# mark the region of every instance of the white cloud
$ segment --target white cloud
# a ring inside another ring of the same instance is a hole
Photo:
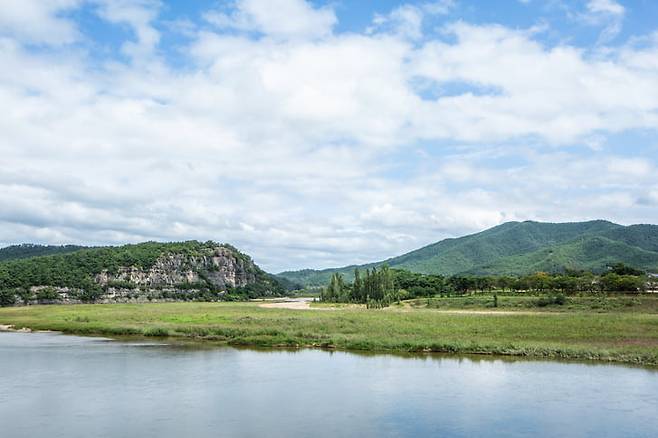
[[[655,203],[636,204],[637,199],[653,199],[658,185],[655,158],[639,154],[615,155],[606,150],[608,134],[638,128],[658,130],[658,67],[651,56],[658,52],[658,40],[650,39],[642,46],[593,53],[565,45],[548,48],[538,42],[533,32],[458,22],[446,27],[442,39],[421,38],[410,44],[408,36],[393,32],[339,34],[333,31],[336,18],[332,10],[297,1],[281,3],[273,16],[265,12],[270,2],[240,2],[225,14],[224,28],[190,33],[194,40],[181,48],[191,56],[183,70],[150,59],[159,46],[157,3],[103,3],[98,9],[107,21],[132,27],[136,36],[126,48],[134,62],[98,64],[64,51],[31,51],[22,35],[0,39],[0,157],[0,242],[113,243],[151,239],[213,239],[235,243],[270,270],[308,266],[321,267],[382,259],[449,236],[475,231],[508,220],[575,220],[602,217],[624,222],[647,221],[657,213]],[[420,77],[440,92],[422,97],[413,84]],[[584,144],[594,151],[576,153],[563,145]],[[294,21],[299,15],[308,18],[313,25]],[[614,208],[614,201],[623,202],[625,209]],[[268,37],[248,35],[252,30]]]
[[[403,4],[395,8],[387,14],[375,14],[372,24],[366,31],[371,34],[378,32],[388,32],[401,37],[413,40],[420,39],[423,35],[423,23],[427,16],[448,14],[455,6],[455,2],[451,0],[443,0],[439,1],[417,4]]]
[[[538,135],[554,142],[569,142],[600,129],[615,132],[636,127],[654,128],[658,121],[655,112],[658,95],[658,83],[655,79],[657,70],[644,71],[618,61],[616,53],[602,59],[597,56],[589,59],[581,49],[562,45],[551,49],[544,48],[525,33],[498,26],[475,26],[457,22],[445,30],[458,39],[456,44],[430,42],[414,54],[412,66],[417,75],[436,81],[438,87],[456,82],[492,87],[500,92],[481,95],[465,93],[458,96],[423,102],[416,121],[419,130],[429,137],[445,137],[476,141],[507,138],[520,135]]]
[[[586,5],[588,10],[593,13],[600,13],[612,15],[617,16],[623,16],[625,13],[625,8],[620,4],[613,0],[590,0]]]
[[[74,43],[80,36],[77,27],[71,20],[62,16],[67,12],[75,9],[80,6],[83,0],[0,0],[0,36],[4,34],[16,36],[30,43],[36,44],[55,45]]]
[[[422,9],[429,14],[435,14],[433,15],[442,14],[448,14],[456,7],[457,3],[455,0],[438,0],[424,3],[420,4]]]
[[[583,20],[590,24],[598,26],[605,26],[599,37],[599,43],[606,43],[615,38],[621,31],[625,14],[625,8],[620,4],[614,0],[589,0],[586,5],[587,13],[582,15]]]
[[[268,36],[279,38],[315,38],[329,36],[337,20],[333,9],[329,7],[316,8],[304,0],[236,0],[232,10],[226,12],[214,11],[206,13],[205,17],[207,21],[223,29],[229,28],[245,31],[251,31],[260,32]]]
[[[383,29],[390,30],[395,34],[412,39],[419,39],[422,35],[422,27],[424,15],[423,11],[418,7],[411,5],[403,5],[393,10],[387,15],[378,14],[374,17],[372,26],[370,32]]]
[[[149,56],[157,45],[160,38],[159,32],[152,26],[152,22],[157,15],[160,4],[160,0],[93,0],[98,6],[98,13],[104,19],[110,22],[129,26],[132,30],[135,36],[135,41],[126,42],[123,47],[123,51],[134,59],[138,59]]]

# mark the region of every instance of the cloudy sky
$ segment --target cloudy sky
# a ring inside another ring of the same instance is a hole
[[[658,2],[651,0],[479,0],[402,1],[314,0],[160,1],[156,0],[0,0],[0,246],[21,242],[109,244],[155,240],[211,239],[235,244],[269,271],[308,267],[326,267],[384,259],[444,238],[473,232],[511,220],[574,221],[603,218],[625,224],[658,221]]]

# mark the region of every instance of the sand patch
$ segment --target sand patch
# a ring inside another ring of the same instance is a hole
[[[330,310],[332,309],[315,308],[311,308],[310,304],[313,300],[313,298],[282,298],[284,299],[271,300],[265,303],[259,304],[259,307],[268,308],[288,309],[297,310]]]
[[[26,333],[30,333],[34,330],[32,330],[28,328],[15,329],[14,325],[1,325],[0,323],[0,332],[4,331],[5,332],[13,332]]]

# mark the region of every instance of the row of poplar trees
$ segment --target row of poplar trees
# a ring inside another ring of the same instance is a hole
[[[345,282],[341,273],[334,273],[331,278],[328,286],[321,292],[321,301],[333,302],[360,303],[366,304],[390,302],[395,300],[396,290],[393,273],[388,266],[383,266],[378,270],[377,268],[367,269],[363,277],[357,267],[354,273],[354,282],[351,284]]]

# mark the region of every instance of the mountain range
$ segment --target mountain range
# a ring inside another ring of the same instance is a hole
[[[602,220],[584,222],[562,223],[545,223],[532,221],[518,222],[508,222],[475,234],[442,240],[402,255],[373,263],[320,270],[303,270],[282,272],[277,276],[307,286],[321,286],[326,284],[333,273],[341,273],[351,280],[355,268],[366,269],[386,264],[390,267],[425,274],[456,275],[524,275],[536,272],[560,272],[568,269],[600,272],[610,265],[618,262],[649,271],[658,271],[658,226],[645,224],[625,226]]]
[[[298,286],[325,286],[333,273],[341,273],[350,281],[355,268],[366,269],[386,264],[390,267],[424,274],[457,275],[524,275],[536,272],[561,272],[569,269],[602,272],[607,266],[620,262],[633,267],[658,273],[658,225],[645,224],[625,226],[602,220],[584,222],[560,223],[546,223],[531,221],[505,223],[478,233],[456,238],[445,239],[402,255],[373,263],[320,270],[306,269],[279,273],[276,277],[283,288],[290,290]],[[137,262],[147,269],[159,258],[172,253],[188,254],[206,246],[197,242],[163,244],[151,243],[119,247],[89,248],[74,245],[48,246],[29,244],[16,245],[0,249],[0,274],[9,274],[8,268],[19,269],[24,277],[29,275],[31,285],[59,284],[63,278],[76,274],[76,279],[93,277],[103,270],[131,267]],[[258,283],[267,284],[267,278],[274,279],[248,260],[250,269],[260,273]],[[247,257],[228,245],[229,249],[242,258]],[[54,269],[59,271],[57,276],[50,276]],[[42,278],[49,278],[51,282],[45,282]],[[51,277],[60,278],[56,282]]]

